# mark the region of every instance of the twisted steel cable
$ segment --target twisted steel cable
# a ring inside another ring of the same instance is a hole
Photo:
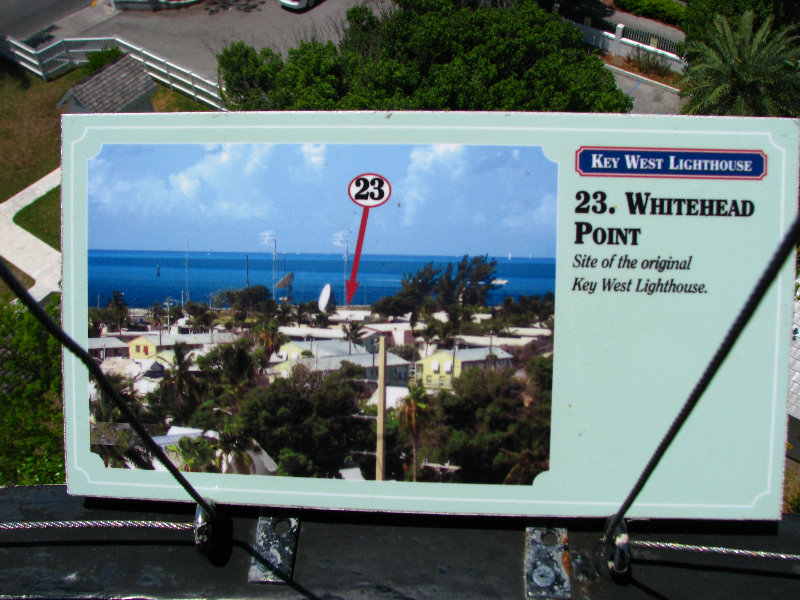
[[[193,523],[188,523],[157,521],[98,520],[82,521],[43,521],[21,522],[0,522],[0,530],[12,531],[17,530],[51,529],[110,528],[142,528],[181,531],[191,531],[195,528]]]

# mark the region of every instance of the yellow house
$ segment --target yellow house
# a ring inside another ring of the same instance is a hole
[[[415,362],[414,379],[415,383],[429,389],[452,389],[453,379],[459,377],[463,371],[469,368],[477,368],[484,369],[490,367],[503,369],[512,367],[512,355],[499,348],[480,347],[451,350],[445,349],[440,350],[431,355]]]
[[[156,340],[146,336],[139,336],[127,342],[129,354],[129,358],[134,359],[139,359],[152,358],[158,353],[158,345]]]

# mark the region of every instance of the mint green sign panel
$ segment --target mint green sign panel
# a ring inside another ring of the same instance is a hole
[[[421,420],[419,481],[401,472],[379,482],[363,467],[355,481],[348,476],[357,462],[354,450],[334,476],[288,476],[280,464],[284,453],[262,450],[259,475],[223,466],[227,459],[213,432],[174,430],[158,440],[180,462],[177,438],[203,435],[216,455],[216,472],[186,472],[201,494],[219,503],[423,513],[598,517],[615,513],[714,354],[797,211],[798,129],[794,119],[476,113],[236,113],[236,114],[67,115],[63,119],[64,326],[80,342],[106,362],[111,337],[124,355],[118,359],[139,383],[136,402],[150,401],[140,373],[150,356],[136,353],[135,333],[88,340],[89,307],[103,307],[110,287],[123,292],[130,308],[143,309],[169,301],[159,288],[171,272],[162,258],[147,280],[136,281],[120,265],[134,255],[139,260],[172,254],[178,274],[170,299],[209,301],[207,289],[198,298],[203,255],[255,262],[260,257],[274,267],[282,260],[337,255],[339,276],[326,285],[325,302],[335,295],[342,315],[345,304],[370,304],[369,261],[456,262],[464,255],[484,257],[498,266],[483,319],[520,297],[555,293],[555,314],[549,321],[487,335],[457,335],[458,348],[430,349],[420,330],[415,332],[422,357],[415,364],[389,361],[400,388],[415,380],[427,388],[429,404],[469,368],[495,370],[528,392],[510,400],[523,420],[537,401],[513,348],[533,339],[534,353],[553,358],[552,398],[548,434],[528,448],[499,448],[497,461],[544,452],[533,479],[517,485],[465,479],[456,460],[437,461]],[[628,514],[640,518],[780,519],[794,264],[788,260],[738,342]],[[136,469],[136,461],[108,460],[119,446],[133,443],[121,427],[104,421],[85,369],[72,356],[64,356],[68,488],[72,494],[187,501],[186,492],[162,469]],[[291,358],[274,355],[259,386],[292,373]],[[523,265],[545,265],[541,288],[506,274]],[[156,330],[138,332],[141,352],[169,350]],[[412,334],[405,318],[389,319],[373,314],[370,326]],[[243,277],[216,284],[218,290],[244,287]],[[400,289],[401,272],[381,296],[390,296]],[[339,324],[328,327],[328,337],[342,337]],[[295,293],[304,285],[302,272],[294,274]],[[435,317],[426,314],[419,318],[419,328]],[[172,414],[172,426],[190,427]],[[388,419],[399,419],[390,401]],[[411,462],[409,448],[398,460]]]

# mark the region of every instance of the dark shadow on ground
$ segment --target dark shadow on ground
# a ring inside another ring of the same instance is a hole
[[[0,57],[0,79],[9,78],[14,80],[21,89],[28,89],[31,83],[24,70],[18,65],[3,57]]]
[[[261,11],[261,5],[265,4],[266,0],[206,0],[206,4],[205,9],[209,15],[214,15],[221,11],[230,10],[237,10],[245,12]]]
[[[581,0],[575,2],[563,3],[560,5],[559,12],[562,16],[578,22],[583,22],[587,16],[599,19],[608,19],[615,11],[611,8],[598,0]]]

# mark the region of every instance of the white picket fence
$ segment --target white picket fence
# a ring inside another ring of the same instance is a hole
[[[616,24],[615,32],[611,33],[585,24],[569,21],[583,32],[583,42],[612,54],[627,57],[635,57],[643,53],[648,53],[656,56],[664,62],[671,70],[679,73],[683,71],[686,63],[680,56],[657,47],[658,40],[657,36],[652,36],[651,44],[646,44],[627,37],[624,24]]]
[[[219,85],[169,61],[132,44],[119,37],[62,39],[40,49],[34,49],[15,39],[6,36],[4,43],[0,43],[0,52],[23,68],[46,80],[52,79],[88,61],[87,55],[93,52],[116,47],[127,53],[140,63],[151,77],[168,87],[216,109],[222,109],[223,101]]]

